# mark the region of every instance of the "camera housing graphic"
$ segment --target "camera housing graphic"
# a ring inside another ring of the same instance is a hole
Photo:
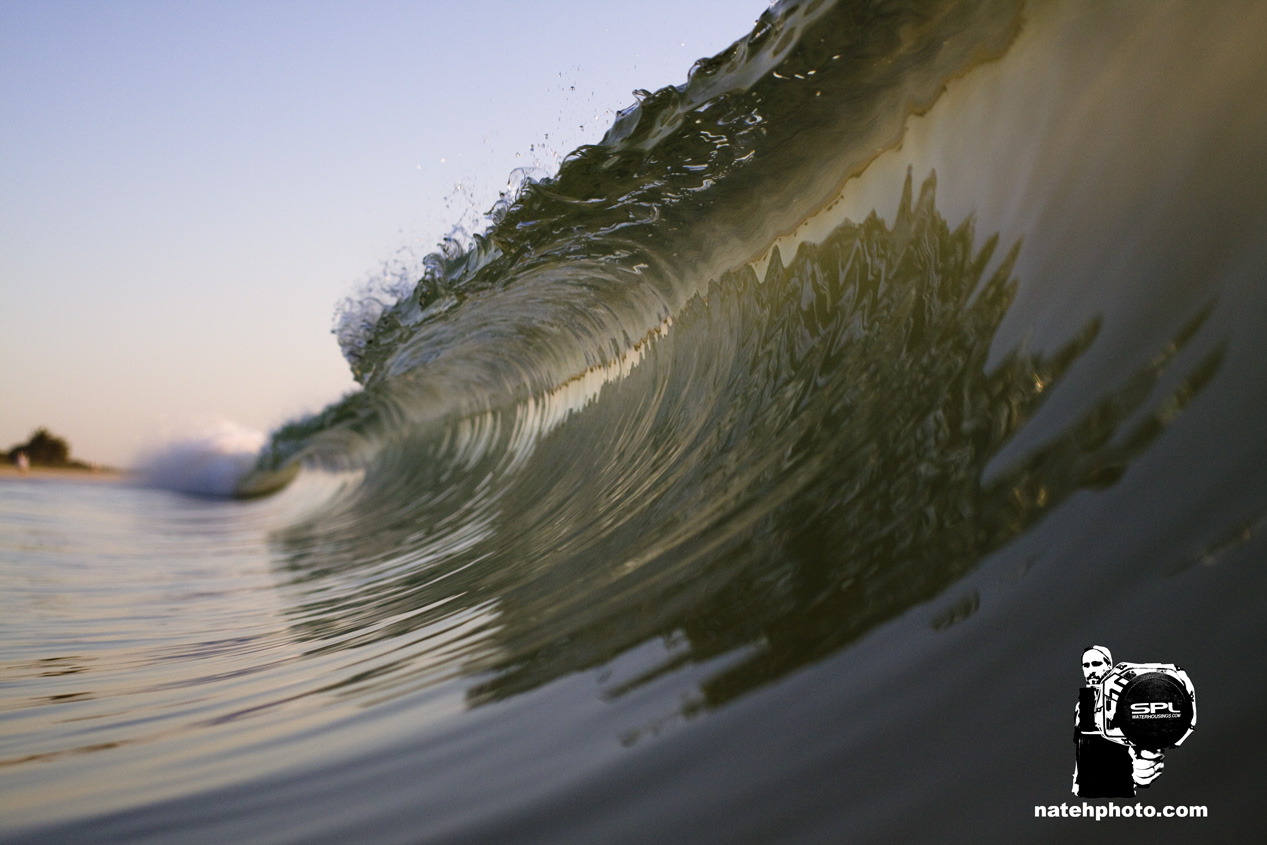
[[[1195,690],[1186,673],[1174,664],[1149,663],[1143,664],[1122,662],[1115,665],[1105,676],[1101,684],[1102,695],[1095,716],[1096,725],[1103,736],[1116,743],[1149,751],[1156,751],[1181,745],[1193,732],[1196,722]]]

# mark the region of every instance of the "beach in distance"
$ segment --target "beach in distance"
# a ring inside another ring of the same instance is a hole
[[[52,479],[94,481],[115,481],[127,479],[131,476],[127,471],[111,467],[95,467],[81,468],[36,466],[23,470],[11,464],[0,464],[0,480],[43,479]]]

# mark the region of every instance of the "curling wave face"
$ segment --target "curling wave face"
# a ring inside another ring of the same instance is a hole
[[[1078,490],[1111,485],[1219,369],[1221,348],[1194,362],[1160,398],[1153,390],[1207,318],[1202,311],[1152,358],[1038,451],[986,481],[986,467],[1093,342],[1100,324],[1094,320],[1051,355],[1014,350],[986,370],[996,330],[1016,294],[1014,247],[987,277],[997,240],[975,251],[971,222],[951,230],[936,211],[931,177],[913,205],[910,180],[892,228],[876,217],[840,227],[821,245],[803,245],[785,268],[777,250],[762,280],[749,268],[725,276],[683,308],[667,336],[654,338],[637,368],[601,388],[592,407],[561,422],[552,397],[411,430],[370,463],[364,488],[339,511],[278,534],[279,551],[302,573],[306,549],[340,547],[319,565],[348,579],[337,592],[294,609],[304,637],[346,645],[396,637],[478,607],[496,618],[479,658],[464,657],[462,671],[492,674],[468,693],[473,703],[520,692],[599,665],[654,637],[677,643],[665,663],[618,687],[622,693],[673,668],[731,654],[725,671],[706,677],[687,710],[727,700],[836,650],[880,622],[936,595]]]

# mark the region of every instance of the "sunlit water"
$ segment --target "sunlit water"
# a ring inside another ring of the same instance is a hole
[[[433,256],[425,278],[391,307],[346,308],[339,338],[365,390],[277,433],[239,490],[273,496],[223,501],[120,483],[11,478],[0,482],[0,836],[35,841],[1065,841],[1069,827],[1033,818],[1033,807],[1070,800],[1070,727],[1084,645],[1106,642],[1118,659],[1181,663],[1199,690],[1202,722],[1140,801],[1210,807],[1199,829],[1152,822],[1149,837],[1235,840],[1257,827],[1267,738],[1256,716],[1264,694],[1267,363],[1261,338],[1267,319],[1266,13],[1261,4],[806,4],[778,6],[744,42],[620,117],[607,138],[501,207],[483,239]],[[166,486],[212,493],[239,456],[198,475],[162,462]],[[1089,823],[1072,835],[1117,843],[1141,830]]]

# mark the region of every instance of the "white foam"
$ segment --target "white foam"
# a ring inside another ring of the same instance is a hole
[[[192,431],[174,436],[165,443],[136,460],[137,477],[143,485],[201,496],[232,497],[239,483],[254,467],[260,451],[267,439],[265,433],[225,420],[221,420],[200,426]]]

